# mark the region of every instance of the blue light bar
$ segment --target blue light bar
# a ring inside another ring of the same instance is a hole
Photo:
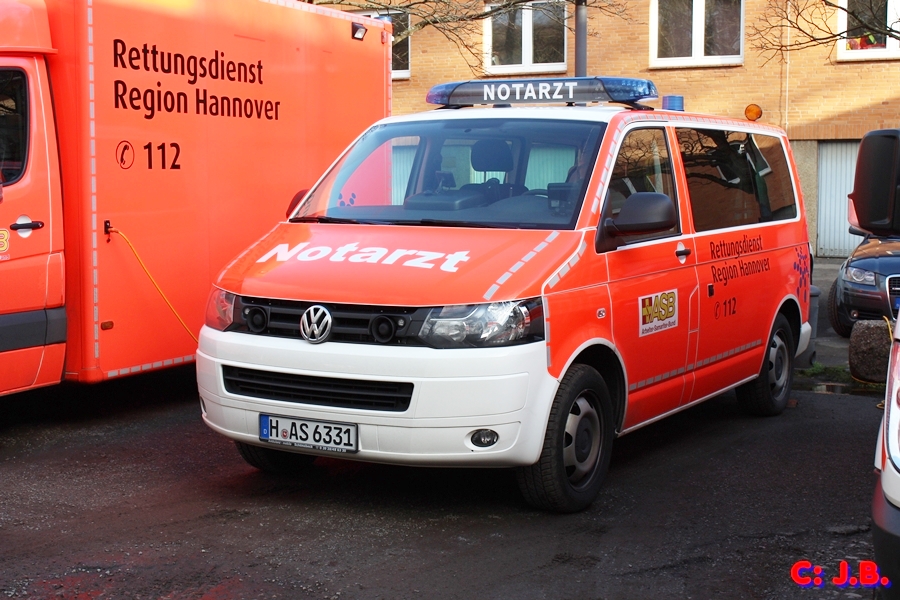
[[[475,80],[440,84],[433,87],[426,96],[427,103],[445,106],[470,106],[480,104],[537,104],[611,102],[634,104],[642,100],[652,100],[658,97],[657,89],[651,80],[613,77],[574,77],[566,78],[511,79],[507,80]]]

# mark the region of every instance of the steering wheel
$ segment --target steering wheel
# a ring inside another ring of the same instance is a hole
[[[549,192],[545,189],[532,189],[524,192],[522,195],[526,195],[540,196],[549,197]]]

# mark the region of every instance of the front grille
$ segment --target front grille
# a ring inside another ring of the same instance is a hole
[[[249,308],[258,307],[266,312],[266,325],[264,329],[255,333],[272,336],[300,338],[300,318],[307,309],[315,304],[319,304],[328,308],[333,320],[332,331],[328,341],[350,343],[404,345],[424,346],[418,337],[418,333],[431,308],[398,307],[321,303],[248,297],[240,297],[235,306],[235,331],[250,332],[243,318]],[[395,334],[387,341],[377,342],[372,332],[372,321],[381,316],[385,316],[391,319],[396,327]]]
[[[895,307],[897,306],[897,300],[900,299],[900,276],[892,276],[887,278],[887,285],[889,296],[890,309],[894,318],[898,317],[898,311]]]
[[[414,387],[412,383],[400,382],[371,381],[307,376],[227,366],[223,366],[225,389],[230,393],[266,399],[333,407],[400,412],[408,409]]]

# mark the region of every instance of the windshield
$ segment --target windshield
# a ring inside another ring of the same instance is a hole
[[[378,125],[366,132],[311,192],[297,210],[291,221],[381,223],[413,225],[555,229],[574,228],[605,127],[604,123],[517,118],[432,121]]]

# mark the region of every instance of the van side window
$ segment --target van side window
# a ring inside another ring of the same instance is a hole
[[[672,166],[664,131],[660,129],[633,129],[624,138],[617,155],[607,193],[604,217],[615,219],[628,197],[637,192],[657,192],[667,195],[675,202],[676,198]],[[621,238],[625,243],[668,236],[679,233],[679,225],[665,232],[628,236]]]
[[[24,170],[26,162],[27,136],[27,91],[25,74],[21,71],[9,69],[0,69],[0,183],[7,185],[14,182],[20,178]]]
[[[695,229],[702,231],[794,218],[797,212],[793,188],[783,147],[779,138],[765,135],[723,131],[679,128],[677,135],[686,174]]]

